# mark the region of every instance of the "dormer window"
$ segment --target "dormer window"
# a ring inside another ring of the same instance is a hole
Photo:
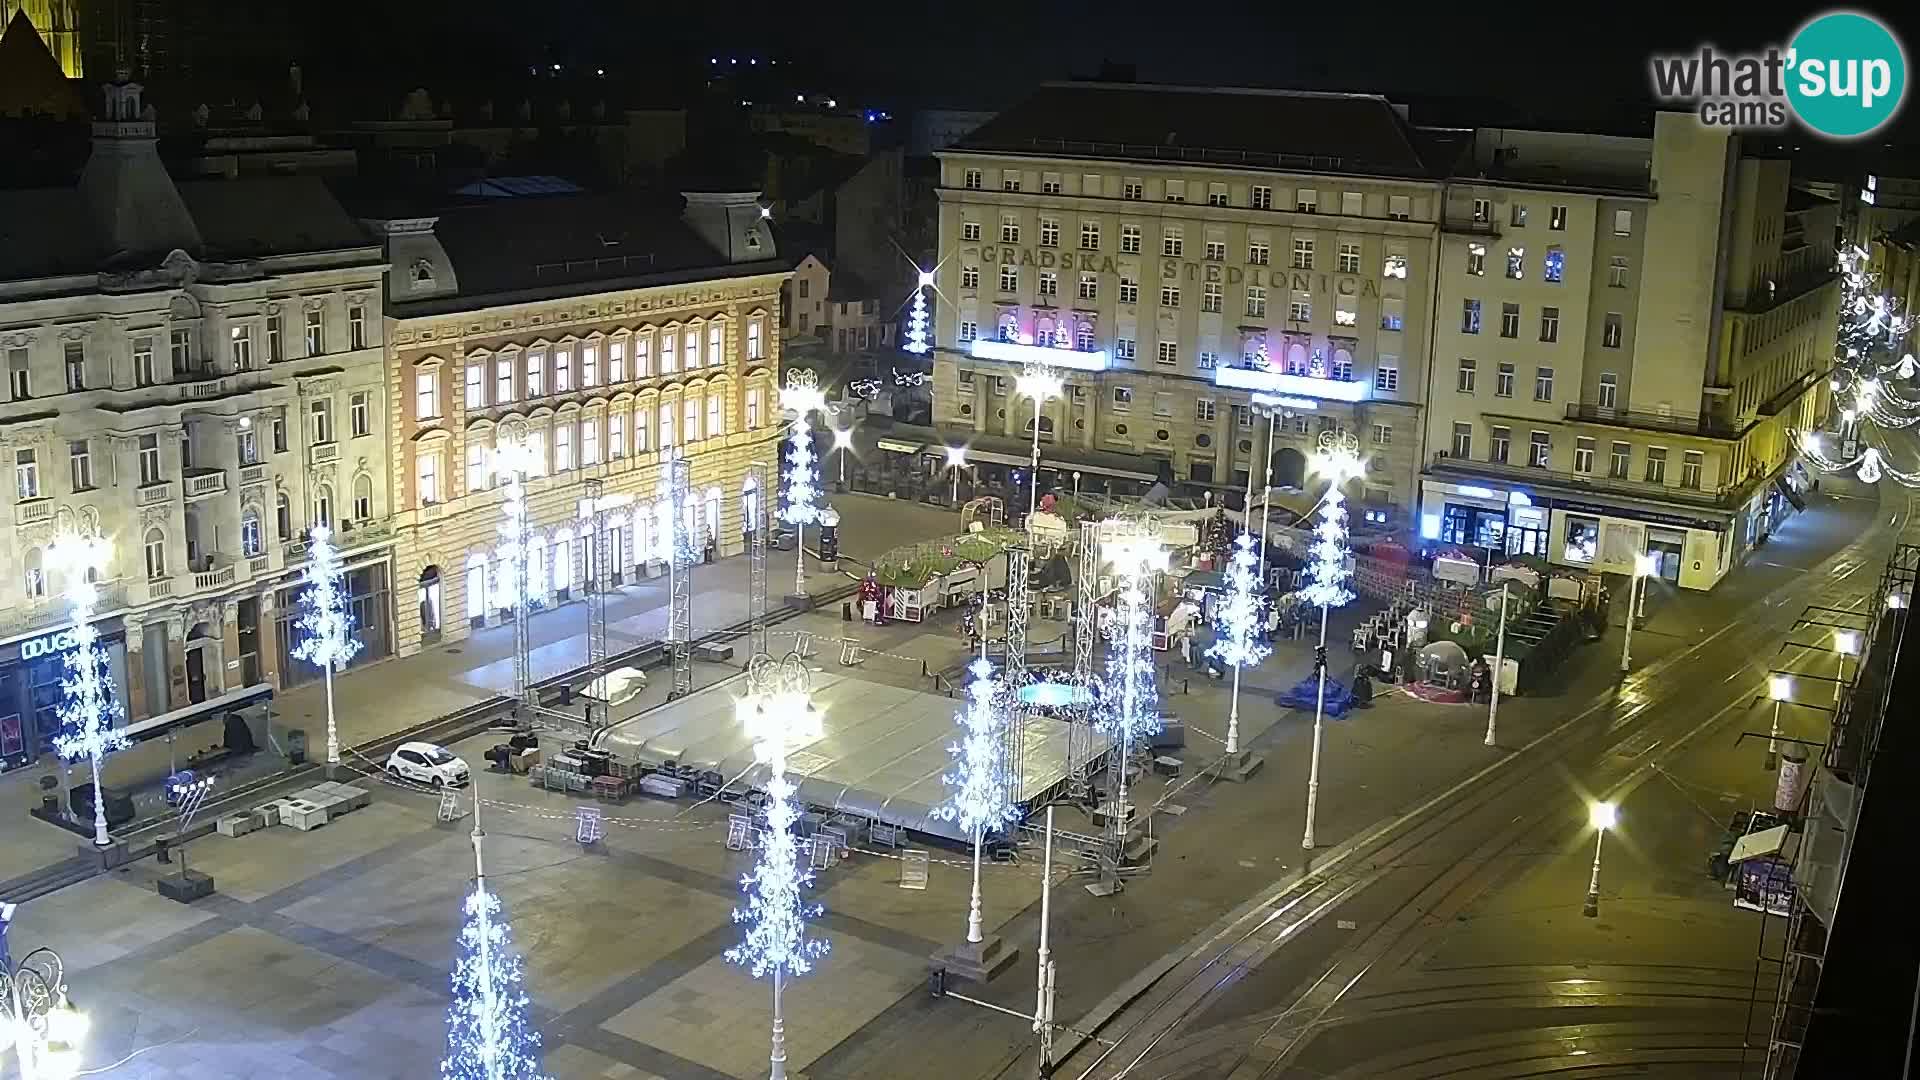
[[[412,281],[416,287],[431,286],[434,281],[434,275],[431,263],[426,258],[415,261],[412,271]]]
[[[757,229],[750,228],[746,231],[745,240],[746,246],[749,250],[757,251],[761,248],[761,243],[759,233]]]

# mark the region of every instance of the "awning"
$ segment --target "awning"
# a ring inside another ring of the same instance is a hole
[[[134,723],[121,728],[121,733],[129,740],[136,743],[163,736],[173,731],[199,723],[219,715],[271,700],[274,694],[271,684],[260,683]]]
[[[1784,473],[1774,479],[1774,486],[1798,511],[1804,511],[1806,506],[1803,498],[1786,479],[1786,475]]]
[[[1746,834],[1737,840],[1728,859],[1729,864],[1737,864],[1751,859],[1780,854],[1789,840],[1790,828],[1787,824]]]
[[[918,454],[927,444],[882,438],[876,441],[877,450],[912,455]]]
[[[1159,479],[1157,474],[1144,472],[1123,467],[1092,463],[1065,461],[1043,457],[1042,462],[1043,467],[1050,467],[1059,470],[1076,470],[1087,473],[1130,479],[1151,483]]]
[[[970,447],[965,451],[968,463],[983,462],[1000,464],[1017,467],[1024,467],[1029,465],[1031,461],[1030,455],[1015,455]]]

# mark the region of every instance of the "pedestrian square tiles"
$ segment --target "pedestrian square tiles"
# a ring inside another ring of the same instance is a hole
[[[213,875],[218,893],[244,901],[255,901],[333,869],[389,843],[397,835],[416,830],[418,820],[394,803],[396,789],[374,790],[375,800],[365,809],[338,818],[322,829],[300,832],[279,826],[258,830],[240,837],[209,836],[192,842],[189,863],[196,870]]]

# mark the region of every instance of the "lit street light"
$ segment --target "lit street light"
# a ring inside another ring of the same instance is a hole
[[[1635,565],[1629,593],[1620,669],[1624,673],[1631,669],[1631,642],[1636,614],[1636,598],[1643,608],[1647,578],[1655,572],[1658,564],[1654,557],[1645,553],[1635,555]]]
[[[1772,771],[1778,768],[1778,741],[1780,734],[1780,721],[1782,704],[1791,700],[1792,682],[1791,677],[1775,674],[1769,678],[1769,696],[1773,703],[1773,714],[1765,761],[1765,770]]]
[[[1836,630],[1833,637],[1834,649],[1838,660],[1839,670],[1835,683],[1834,700],[1838,705],[1846,678],[1846,668],[1847,658],[1859,655],[1860,640],[1858,632],[1848,630]]]
[[[1596,844],[1589,885],[1582,914],[1590,918],[1598,916],[1602,841],[1607,830],[1614,827],[1617,822],[1617,807],[1611,802],[1595,802],[1590,808],[1590,823],[1596,831]]]
[[[1031,487],[1029,513],[1027,517],[1028,529],[1032,530],[1032,518],[1037,509],[1040,457],[1039,447],[1042,411],[1046,399],[1060,396],[1063,389],[1062,379],[1048,366],[1041,364],[1030,364],[1016,380],[1017,393],[1033,398],[1034,406],[1032,444],[1030,464],[1031,472]]]
[[[958,485],[960,470],[966,466],[966,452],[964,447],[948,446],[946,450],[946,464],[952,471],[952,484],[950,498],[950,503],[958,503]]]
[[[843,490],[847,482],[847,457],[853,446],[854,430],[850,427],[845,429],[833,429],[834,449],[840,452],[840,461],[839,480],[840,484]]]
[[[0,958],[6,961],[0,972],[0,1007],[7,1009],[4,1025],[0,1025],[0,1050],[11,1044],[15,1051],[22,1080],[67,1080],[78,1073],[81,1060],[80,1046],[90,1025],[86,1017],[71,1006],[64,980],[64,964],[57,952],[45,947],[28,952],[16,965],[5,949],[5,938],[17,906],[0,902]]]

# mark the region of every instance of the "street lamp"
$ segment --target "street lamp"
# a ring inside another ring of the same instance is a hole
[[[965,467],[967,462],[965,447],[947,446],[946,451],[946,464],[952,471],[952,485],[950,497],[950,503],[958,503],[958,483],[961,469]]]
[[[1776,674],[1769,677],[1768,694],[1773,703],[1772,721],[1766,753],[1765,766],[1766,771],[1775,771],[1778,763],[1778,741],[1780,733],[1780,723],[1782,704],[1791,700],[1792,688],[1792,681],[1790,677]]]
[[[1314,654],[1318,680],[1303,848],[1311,850],[1315,845],[1315,827],[1324,718],[1327,665],[1326,633],[1329,607],[1345,605],[1354,595],[1347,587],[1347,529],[1343,487],[1347,482],[1365,476],[1365,464],[1359,453],[1358,441],[1351,434],[1324,432],[1310,464],[1315,475],[1326,477],[1330,485],[1321,503],[1315,541],[1310,550],[1310,582],[1303,592],[1307,600],[1321,608],[1319,643]]]
[[[842,429],[833,429],[834,449],[840,452],[840,462],[839,479],[840,485],[844,490],[847,480],[847,457],[853,446],[853,427]]]
[[[1851,630],[1836,630],[1832,639],[1839,666],[1838,676],[1835,682],[1835,700],[1836,704],[1840,701],[1841,693],[1846,680],[1846,666],[1847,658],[1859,655],[1860,646],[1859,633]]]
[[[8,956],[0,972],[0,981],[6,985],[0,992],[0,1005],[8,1009],[4,1031],[0,1031],[0,1049],[9,1043],[14,1047],[22,1080],[66,1080],[77,1074],[81,1061],[80,1047],[89,1026],[87,1018],[71,1005],[64,980],[64,964],[57,952],[45,947],[33,950],[15,965]],[[0,941],[17,907],[12,904],[0,904]]]
[[[1496,644],[1495,664],[1491,682],[1488,724],[1483,743],[1489,747],[1497,746],[1497,714],[1500,696],[1500,685],[1504,667],[1504,643],[1509,595],[1509,582],[1503,581],[1501,586],[1500,601],[1501,605]]]
[[[1646,553],[1640,553],[1635,556],[1633,575],[1630,586],[1620,667],[1621,673],[1629,672],[1631,665],[1631,642],[1636,614],[1636,601],[1643,606],[1646,579],[1654,573],[1658,564],[1654,557]]]
[[[1029,513],[1027,517],[1028,529],[1032,529],[1032,518],[1037,509],[1040,459],[1040,434],[1042,409],[1046,399],[1061,396],[1064,383],[1049,365],[1030,363],[1016,381],[1016,391],[1032,398],[1034,405],[1032,445],[1030,464],[1032,474]]]
[[[1590,823],[1596,831],[1596,843],[1589,884],[1582,915],[1590,918],[1598,916],[1600,871],[1601,867],[1601,847],[1606,831],[1617,824],[1617,807],[1612,802],[1596,802],[1590,806]]]

